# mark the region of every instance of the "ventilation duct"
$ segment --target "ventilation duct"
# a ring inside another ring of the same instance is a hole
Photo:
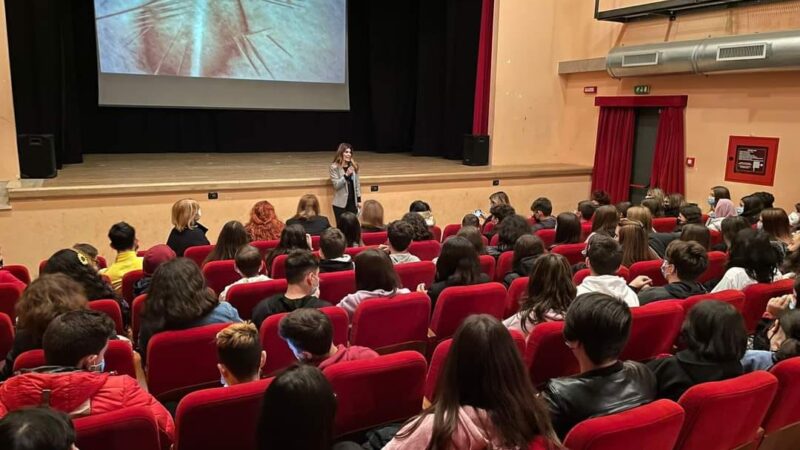
[[[720,37],[700,40],[673,42],[625,47],[616,47],[611,50],[606,60],[607,72],[614,78],[639,76],[688,73],[703,74],[738,71],[758,71],[800,69],[800,30],[791,31]]]

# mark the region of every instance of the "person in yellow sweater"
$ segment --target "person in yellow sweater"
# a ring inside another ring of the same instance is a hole
[[[107,268],[100,271],[100,273],[107,276],[111,281],[112,286],[117,292],[121,292],[122,278],[126,273],[143,268],[143,258],[137,256],[138,240],[136,239],[135,230],[132,226],[124,222],[120,222],[112,226],[108,234],[110,245],[117,253],[115,261]]]

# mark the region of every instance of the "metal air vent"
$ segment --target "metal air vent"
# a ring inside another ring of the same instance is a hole
[[[624,54],[622,62],[622,67],[632,67],[651,66],[658,65],[659,59],[659,52],[646,52],[644,53]]]
[[[718,46],[716,61],[756,60],[761,59],[766,59],[768,44],[766,43],[757,43],[753,44],[733,45]]]

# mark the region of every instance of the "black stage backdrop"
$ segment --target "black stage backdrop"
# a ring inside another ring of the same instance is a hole
[[[349,141],[358,149],[382,152],[406,152],[457,159],[462,157],[463,135],[471,133],[482,0],[349,0],[350,112],[212,110],[98,107],[97,100],[97,61],[92,0],[6,0],[13,91],[17,126],[19,134],[55,134],[58,164],[82,162],[82,153],[240,152],[260,152],[333,150],[340,141]]]

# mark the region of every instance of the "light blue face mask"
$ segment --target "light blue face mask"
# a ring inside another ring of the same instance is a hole
[[[738,215],[742,215],[744,211],[744,207],[740,206],[741,207],[737,207],[736,211]]]
[[[225,376],[221,376],[220,379],[220,383],[222,386],[223,387],[227,387],[229,386],[227,382],[224,377]]]
[[[97,372],[101,373],[105,371],[106,362],[104,360],[99,363],[95,365],[89,367],[89,371]]]
[[[709,196],[707,200],[708,204],[713,207],[716,203],[716,199],[712,196]]]

